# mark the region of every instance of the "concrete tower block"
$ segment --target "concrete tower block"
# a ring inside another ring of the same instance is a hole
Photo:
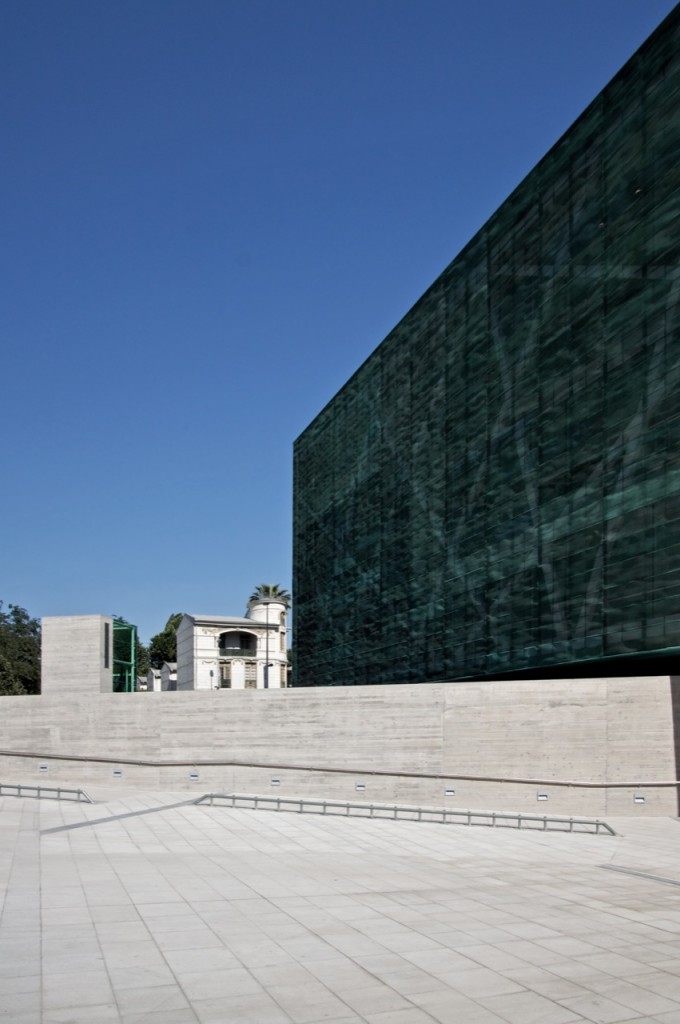
[[[100,615],[84,615],[80,616],[52,616],[42,618],[42,673],[41,688],[43,695],[112,693],[113,685],[113,618]]]

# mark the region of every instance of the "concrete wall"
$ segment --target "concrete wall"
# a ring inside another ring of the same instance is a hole
[[[190,616],[183,615],[177,627],[177,690],[194,690],[194,665],[195,661],[194,646],[194,624]]]
[[[670,678],[661,676],[632,679],[558,680],[304,689],[94,695],[88,700],[66,696],[2,697],[0,750],[40,753],[49,769],[41,775],[38,759],[0,756],[0,780],[88,786],[165,788],[306,795],[346,800],[387,801],[457,807],[578,815],[677,814],[676,788],[648,785],[677,780]],[[188,763],[147,766],[54,760],[56,754]],[[260,762],[272,768],[255,768],[201,763],[230,760]],[[443,776],[482,776],[448,781]],[[645,803],[634,803],[634,795],[642,793]],[[122,777],[113,777],[113,767],[122,768]],[[194,765],[200,779],[189,780]],[[307,765],[328,771],[306,771]]]
[[[111,693],[113,686],[113,619],[100,615],[85,615],[81,616],[56,616],[44,617],[41,621],[41,686],[43,695],[57,694],[61,695]],[[108,653],[106,649],[105,632],[108,626]]]

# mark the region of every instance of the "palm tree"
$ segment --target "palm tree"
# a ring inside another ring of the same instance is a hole
[[[249,603],[265,600],[275,601],[284,605],[285,608],[289,608],[291,603],[291,596],[289,592],[281,587],[277,584],[261,584],[256,587],[249,600]]]

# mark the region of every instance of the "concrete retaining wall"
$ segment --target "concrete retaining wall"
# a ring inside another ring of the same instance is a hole
[[[676,787],[648,785],[677,780],[670,678],[658,677],[442,684],[256,691],[230,691],[9,697],[0,700],[0,750],[40,754],[41,759],[0,756],[0,781],[115,788],[134,787],[311,795],[330,799],[379,801],[573,815],[677,814]],[[202,764],[227,760],[256,762],[272,768]],[[82,761],[55,760],[56,755],[86,758]],[[117,760],[117,764],[90,761],[98,756]],[[131,760],[157,762],[151,765],[124,764]],[[435,776],[477,776],[451,780]],[[644,795],[644,803],[634,802],[634,795]]]

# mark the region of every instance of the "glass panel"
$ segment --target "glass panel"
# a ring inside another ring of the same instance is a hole
[[[680,322],[680,116],[680,7],[664,23],[488,222],[295,443],[294,575],[297,685],[338,685],[463,678],[680,649],[680,528]]]

